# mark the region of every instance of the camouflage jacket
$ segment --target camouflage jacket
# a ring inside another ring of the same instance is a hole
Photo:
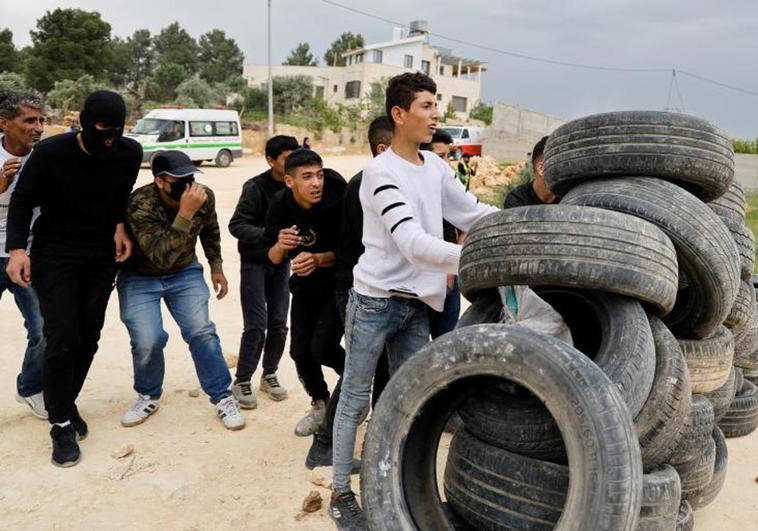
[[[215,197],[211,190],[206,187],[208,198],[204,205],[198,210],[191,221],[178,215],[178,210],[169,208],[161,199],[155,184],[151,183],[136,189],[129,198],[126,217],[128,229],[134,240],[134,247],[132,252],[131,265],[137,272],[147,275],[165,275],[174,273],[184,268],[196,259],[195,249],[198,236],[213,273],[222,273],[222,263],[220,243],[220,233],[215,208]]]

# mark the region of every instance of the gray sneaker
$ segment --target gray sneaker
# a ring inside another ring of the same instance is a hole
[[[301,437],[305,437],[313,435],[320,426],[324,422],[326,410],[326,404],[324,400],[311,401],[311,409],[297,424],[294,430],[295,435]]]
[[[220,419],[226,428],[233,431],[240,430],[245,427],[246,421],[244,414],[239,409],[237,402],[233,396],[228,396],[218,402],[215,406],[217,414]]]
[[[15,398],[18,403],[29,406],[34,416],[41,419],[46,420],[48,419],[48,414],[45,407],[43,393],[39,391],[39,393],[26,397],[24,397],[17,393]]]
[[[153,399],[148,395],[138,395],[138,398],[134,405],[126,413],[121,420],[121,425],[125,427],[131,427],[136,426],[142,423],[159,409],[160,404],[158,399]]]
[[[261,377],[260,388],[259,386],[260,391],[266,393],[272,401],[281,401],[287,398],[287,390],[281,386],[275,373],[265,374]]]
[[[235,399],[236,399],[240,408],[245,409],[257,409],[257,401],[251,386],[251,382],[249,381],[234,383],[231,390]]]

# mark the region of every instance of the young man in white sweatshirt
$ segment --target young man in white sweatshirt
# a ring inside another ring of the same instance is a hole
[[[330,503],[330,514],[339,529],[364,529],[366,525],[363,514],[350,487],[350,475],[358,423],[363,408],[367,405],[377,359],[386,347],[391,375],[413,354],[429,341],[427,305],[438,311],[443,310],[447,274],[457,274],[461,249],[460,245],[443,241],[443,218],[467,233],[473,223],[496,209],[479,203],[473,195],[467,193],[450,166],[435,154],[419,152],[420,143],[431,142],[439,117],[434,80],[421,73],[406,73],[391,78],[386,93],[386,110],[395,127],[390,149],[373,159],[364,170],[360,196],[364,216],[363,239],[365,250],[354,269],[354,284],[347,307],[345,336],[347,352],[342,391],[334,424],[333,491]]]

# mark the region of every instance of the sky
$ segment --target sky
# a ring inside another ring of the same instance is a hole
[[[552,0],[334,0],[339,3],[393,22],[388,22],[339,8],[322,0],[272,0],[272,62],[279,65],[299,42],[308,42],[319,58],[342,32],[362,33],[368,43],[390,40],[395,22],[407,25],[416,18],[428,21],[431,44],[451,48],[454,54],[486,62],[488,70],[483,74],[482,99],[489,103],[501,101],[569,120],[590,114],[617,110],[678,108],[711,121],[736,138],[757,138],[758,130],[758,3],[753,0],[710,1],[706,0]],[[141,27],[156,32],[176,20],[195,37],[217,27],[237,41],[249,64],[267,62],[267,0],[107,0],[36,0],[32,2],[0,1],[0,26],[12,29],[17,47],[31,44],[29,34],[45,11],[61,7],[99,11],[116,35],[126,37]],[[662,69],[658,72],[623,72],[571,67],[521,59],[491,49],[561,62],[627,69]],[[681,73],[676,76],[681,99],[672,83],[672,68],[755,93],[751,94],[704,82]],[[452,42],[442,36],[469,43]]]

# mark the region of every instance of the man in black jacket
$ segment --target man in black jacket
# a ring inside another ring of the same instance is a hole
[[[549,136],[545,136],[536,143],[531,154],[531,159],[534,176],[533,181],[517,186],[505,197],[503,209],[513,208],[523,206],[550,204],[557,203],[558,199],[547,186],[544,179],[543,174],[544,157],[543,152]]]
[[[342,201],[346,183],[336,171],[322,168],[322,160],[314,150],[297,149],[287,158],[285,181],[287,188],[275,196],[271,203],[267,217],[265,238],[269,246],[268,257],[272,264],[280,264],[291,258],[292,276],[289,283],[292,296],[290,354],[295,363],[298,375],[311,399],[311,411],[296,425],[295,434],[299,436],[311,436],[325,420],[330,394],[321,366],[328,366],[341,376],[344,366],[344,350],[340,344],[343,330],[337,311],[335,296],[334,266],[339,232]]]
[[[119,94],[108,91],[96,91],[87,97],[81,115],[82,131],[54,136],[39,143],[22,170],[9,207],[6,249],[11,252],[7,272],[12,281],[26,287],[32,282],[39,299],[47,345],[43,373],[43,393],[51,427],[53,465],[65,467],[75,465],[81,457],[77,440],[87,436],[88,427],[79,414],[75,402],[84,382],[97,349],[106,309],[117,271],[117,263],[129,258],[132,244],[124,227],[127,202],[142,160],[142,148],[136,141],[122,136],[126,113],[125,103]],[[33,209],[39,206],[42,212],[35,223],[30,259],[26,251]]]
[[[240,292],[244,326],[240,344],[239,357],[232,391],[243,409],[253,409],[258,406],[250,381],[263,353],[263,371],[259,388],[273,400],[279,401],[287,398],[287,391],[279,384],[276,374],[284,349],[287,333],[287,316],[289,305],[288,281],[290,272],[290,265],[288,259],[277,265],[271,264],[266,256],[267,249],[263,241],[266,214],[273,196],[284,188],[284,166],[287,156],[298,147],[297,140],[292,136],[277,135],[267,141],[265,150],[266,160],[270,167],[267,171],[247,181],[243,186],[242,194],[229,224],[230,233],[238,240],[238,248],[241,259]]]

